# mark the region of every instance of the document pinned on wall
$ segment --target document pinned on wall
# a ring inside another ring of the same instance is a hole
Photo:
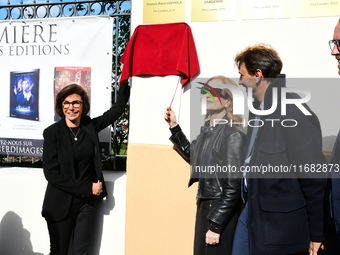
[[[166,23],[185,22],[185,0],[171,0],[173,1],[167,0],[144,0],[143,9],[143,24],[149,24]]]
[[[299,0],[298,9],[298,18],[319,17],[326,17],[339,16],[340,14],[340,0]]]
[[[192,11],[191,20],[192,22],[211,21],[227,21],[236,20],[236,0],[192,0]]]
[[[291,0],[260,0],[256,1],[250,0],[242,0],[242,20],[263,19],[276,19],[291,18]]]

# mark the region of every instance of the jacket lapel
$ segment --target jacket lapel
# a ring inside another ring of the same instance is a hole
[[[58,123],[58,131],[60,139],[58,140],[61,151],[62,149],[62,154],[64,157],[63,161],[68,161],[70,166],[70,169],[74,170],[74,155],[72,142],[69,135],[69,129],[66,124],[65,120],[64,116]],[[75,177],[75,171],[70,171],[72,177]]]
[[[98,138],[97,137],[97,133],[89,117],[88,116],[84,116],[82,122],[82,127],[88,137],[90,138],[94,145],[95,155],[95,169],[98,181],[100,178],[101,180],[101,153],[98,151],[100,147],[99,144]]]

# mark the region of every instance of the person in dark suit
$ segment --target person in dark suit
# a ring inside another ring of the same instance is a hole
[[[101,167],[101,151],[99,145],[98,132],[110,125],[122,114],[129,98],[130,90],[129,84],[124,84],[120,89],[117,102],[107,111],[100,116],[92,119],[87,115],[90,109],[89,97],[80,85],[73,83],[63,88],[57,95],[55,109],[61,120],[45,129],[43,133],[44,138],[43,153],[43,168],[45,177],[48,182],[43,204],[42,215],[46,220],[50,237],[50,255],[67,255],[69,249],[76,255],[82,255],[89,254],[95,223],[95,217],[98,201],[107,195]]]
[[[333,213],[333,217],[335,225],[335,236],[333,242],[334,246],[333,247],[333,254],[340,254],[340,173],[334,173],[333,171],[331,178],[332,205]],[[329,41],[329,44],[331,49],[331,53],[336,59],[338,63],[338,72],[340,75],[340,18],[334,30],[333,39]],[[339,144],[340,133],[339,133],[334,146],[332,154],[330,159],[330,163],[338,166],[340,163],[340,142]]]
[[[300,105],[311,114],[306,116],[295,104],[286,104],[286,115],[282,114],[281,102],[283,101],[281,91],[286,88],[286,82],[285,75],[281,74],[282,62],[277,52],[269,46],[261,44],[247,48],[236,56],[235,61],[239,69],[240,76],[239,83],[247,89],[248,97],[252,96],[254,100],[253,105],[254,109],[248,114],[252,125],[248,127],[242,193],[245,204],[235,231],[232,255],[286,255],[308,250],[308,255],[316,255],[324,238],[324,209],[326,185],[325,173],[307,172],[318,164],[327,167],[326,160],[322,152],[322,140],[320,124],[317,117],[306,104]],[[298,94],[290,93],[286,96],[293,100],[299,98]],[[268,112],[276,104],[276,109]],[[263,170],[267,167],[267,173]]]

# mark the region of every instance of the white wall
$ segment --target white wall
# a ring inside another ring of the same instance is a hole
[[[0,167],[0,178],[3,182],[0,186],[1,201],[0,212],[0,254],[7,255],[47,255],[49,252],[49,237],[45,220],[41,215],[41,211],[43,199],[47,182],[44,177],[42,169],[32,168]],[[95,240],[93,244],[93,250],[90,254],[97,255],[105,255],[109,254],[124,255],[125,229],[125,210],[126,178],[125,172],[114,172],[104,171],[104,176],[108,193],[108,197],[99,207],[97,219],[97,228],[95,232]]]

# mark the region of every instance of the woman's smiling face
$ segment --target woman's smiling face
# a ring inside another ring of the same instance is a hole
[[[75,107],[75,105],[71,102],[78,101],[82,102],[82,99],[80,95],[76,94],[73,94],[68,96],[64,99],[63,106],[63,112],[65,116],[66,124],[70,127],[79,126],[83,110],[83,106],[81,102],[79,106],[80,107]],[[64,105],[64,102],[67,102],[65,101],[69,102],[68,107],[66,107],[67,105],[68,104]]]

